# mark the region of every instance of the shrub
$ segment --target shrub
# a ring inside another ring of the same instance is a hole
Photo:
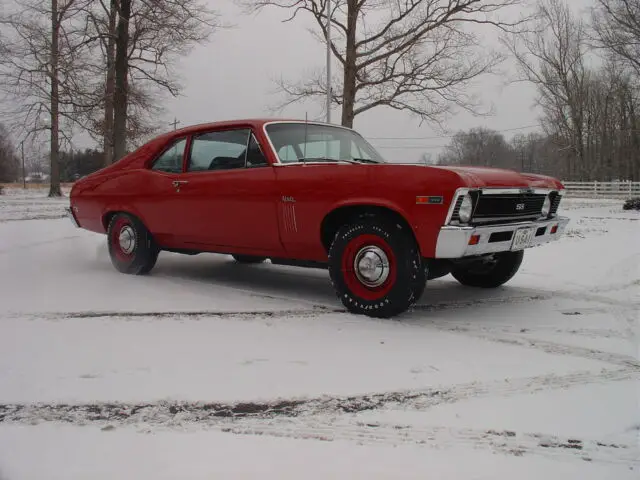
[[[623,207],[624,210],[629,210],[633,209],[636,210],[640,210],[640,197],[632,197],[634,198],[627,199],[624,204]]]

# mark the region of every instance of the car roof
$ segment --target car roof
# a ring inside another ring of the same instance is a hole
[[[204,130],[247,125],[257,129],[262,128],[265,124],[273,122],[293,122],[297,123],[306,121],[304,119],[292,118],[241,118],[237,119],[203,123],[191,125],[172,131],[165,132],[173,136],[174,135],[186,135]],[[313,124],[324,124],[337,127],[341,127],[340,125],[330,124],[320,121],[308,120],[308,123]]]

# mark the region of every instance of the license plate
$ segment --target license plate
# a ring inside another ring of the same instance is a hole
[[[530,245],[534,235],[535,228],[523,228],[515,231],[512,243],[511,250],[521,250],[526,248]]]

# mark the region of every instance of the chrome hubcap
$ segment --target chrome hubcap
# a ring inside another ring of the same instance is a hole
[[[357,254],[354,261],[354,270],[359,281],[363,284],[369,287],[377,287],[383,284],[387,279],[389,275],[389,261],[387,256],[383,250],[376,246],[368,246],[361,249]]]
[[[136,243],[134,230],[129,226],[125,226],[120,230],[119,239],[119,244],[122,251],[126,254],[132,253],[135,248],[135,243]]]

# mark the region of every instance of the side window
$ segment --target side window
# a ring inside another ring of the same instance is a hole
[[[285,163],[290,162],[298,162],[298,157],[294,149],[291,145],[283,145],[278,152],[278,156],[281,162]]]
[[[172,173],[182,173],[183,156],[187,139],[181,139],[175,143],[161,154],[154,163],[151,170],[162,171]]]
[[[266,166],[268,165],[266,158],[263,153],[258,142],[253,134],[251,134],[247,151],[246,160],[246,164],[247,168]]]
[[[193,137],[187,170],[190,171],[200,171],[223,170],[241,168],[245,167],[247,147],[250,133],[250,129],[240,129],[205,133]]]
[[[353,159],[357,159],[372,160],[371,155],[370,155],[365,151],[360,148],[354,141],[350,144],[352,145],[351,154]]]

